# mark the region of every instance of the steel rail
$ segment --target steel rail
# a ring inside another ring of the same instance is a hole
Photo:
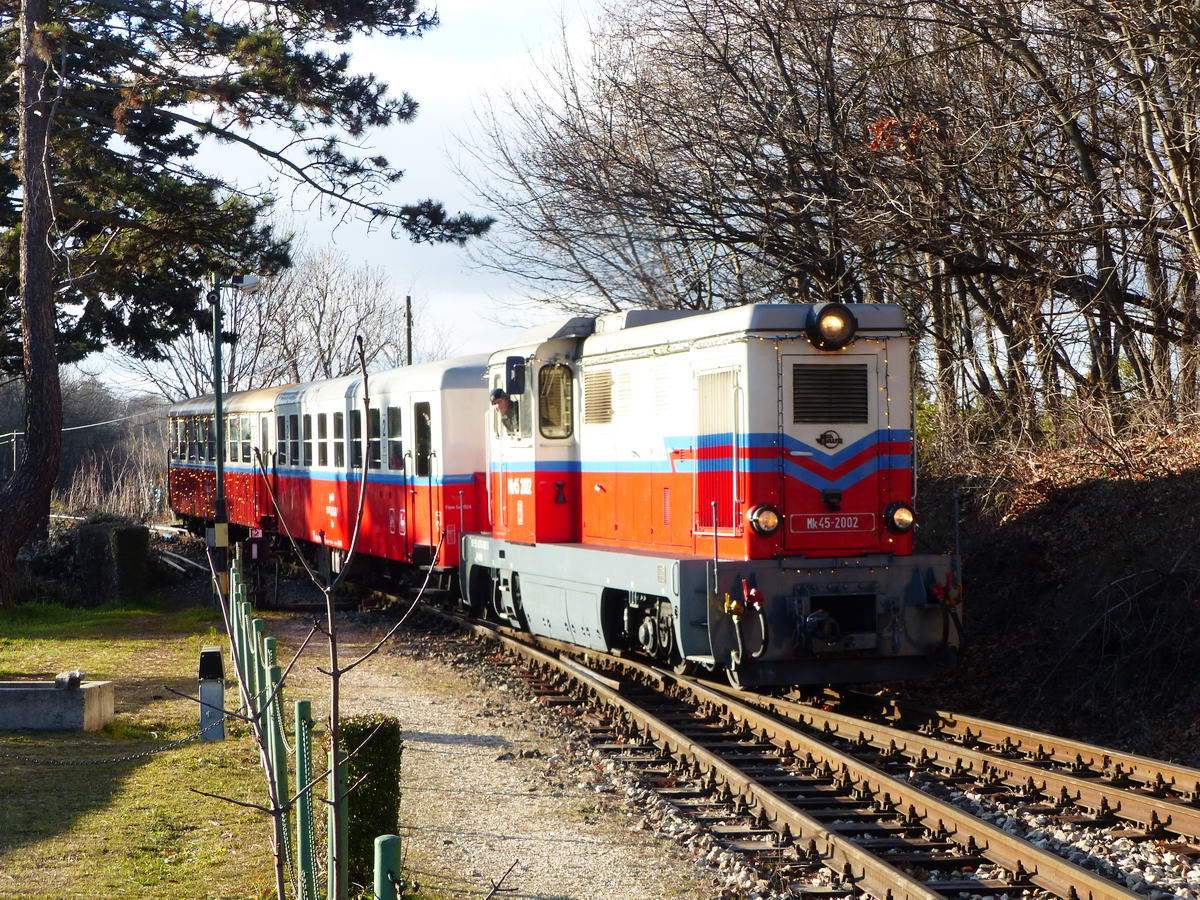
[[[1006,725],[985,719],[942,710],[928,710],[898,701],[890,701],[882,711],[904,720],[924,719],[936,730],[966,741],[976,741],[1017,750],[1030,756],[1052,759],[1065,765],[1085,765],[1099,772],[1138,781],[1153,789],[1168,790],[1189,799],[1200,801],[1200,769],[1193,768],[1023,728]],[[863,698],[878,703],[879,698]],[[856,699],[863,695],[849,694]]]
[[[725,708],[756,730],[763,732],[773,741],[793,743],[796,749],[828,762],[879,796],[908,809],[910,819],[922,821],[929,830],[950,833],[955,843],[966,844],[973,841],[981,855],[1010,872],[1027,877],[1031,882],[1063,898],[1089,898],[1093,900],[1130,900],[1138,895],[1113,882],[1014,836],[879,770],[874,767],[786,725],[770,713],[688,679],[679,679],[695,696]]]
[[[992,777],[1018,789],[1032,786],[1049,799],[1064,797],[1074,804],[1136,822],[1153,833],[1162,828],[1190,839],[1200,838],[1200,809],[1180,801],[1136,792],[1099,780],[1045,768],[955,743],[790,700],[768,697],[719,685],[706,685],[711,689],[846,740],[864,740],[884,751],[894,748],[915,761],[926,760],[949,770],[963,763],[966,774],[981,779]],[[999,734],[1007,734],[1003,727],[992,723]]]
[[[839,834],[829,831],[820,821],[805,814],[752,778],[690,738],[648,713],[597,677],[592,676],[523,640],[517,640],[486,626],[467,622],[466,627],[480,635],[497,641],[507,648],[551,667],[580,682],[598,699],[628,716],[671,753],[712,771],[735,793],[764,809],[780,829],[786,824],[796,840],[811,841],[824,848],[822,863],[833,872],[853,883],[856,888],[882,900],[945,900],[943,896]]]
[[[1140,895],[985,822],[957,807],[942,801],[780,721],[775,715],[689,678],[675,676],[637,661],[550,640],[548,644],[570,650],[573,654],[634,671],[661,684],[682,687],[697,701],[721,708],[785,751],[808,755],[842,773],[895,807],[907,807],[908,818],[990,860],[1014,875],[1068,900],[1137,900]],[[728,786],[765,811],[779,830],[786,824],[794,835],[823,844],[835,872],[849,864],[855,885],[875,897],[938,897],[942,896],[879,858],[838,835],[688,737],[661,722],[596,678],[583,678],[590,692],[631,716],[673,752],[718,772]],[[533,645],[537,638],[513,639],[485,625],[467,623],[467,628],[578,679],[582,677],[578,670]]]

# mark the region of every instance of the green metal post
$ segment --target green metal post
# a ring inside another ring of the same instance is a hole
[[[396,888],[392,878],[399,879],[401,866],[401,837],[394,835],[384,835],[376,837],[374,845],[374,897],[378,900],[402,900]]]
[[[333,778],[328,779],[328,832],[329,837],[327,847],[327,900],[348,900],[348,837],[346,829],[346,785],[345,752],[340,749],[335,749],[339,756],[339,777],[335,785]],[[333,834],[338,834],[340,838],[335,851],[332,840]],[[335,751],[331,750],[329,754],[329,763],[331,770],[333,765],[333,755]],[[340,827],[334,826],[335,816]]]
[[[242,601],[239,605],[239,627],[241,631],[241,642],[243,671],[246,681],[246,690],[248,696],[252,702],[254,687],[254,680],[252,662],[252,630],[248,610],[249,604]],[[251,714],[253,710],[246,710],[247,714]]]
[[[268,750],[273,760],[276,759],[278,735],[275,723],[282,718],[275,714],[279,707],[273,702],[268,706],[267,702],[275,686],[271,673],[277,666],[277,639],[273,637],[264,637],[262,644],[262,666],[265,676],[261,695],[260,706],[266,708],[264,714],[264,725],[268,740]]]
[[[253,695],[254,708],[256,712],[262,708],[262,704],[265,697],[265,689],[267,682],[267,669],[264,646],[266,627],[264,620],[255,618],[251,624],[251,642],[253,657],[254,685],[255,689]]]
[[[296,868],[299,900],[318,900],[312,838],[313,830],[313,815],[312,790],[302,794],[296,801]],[[304,700],[295,702],[295,730],[294,734],[295,760],[295,780],[297,792],[301,790],[312,780],[311,753],[311,729],[313,725],[310,701]]]
[[[286,745],[284,739],[280,700],[278,693],[268,707],[264,717],[269,737],[269,750],[271,757],[276,796],[280,804],[286,803],[290,797],[289,790],[288,763]],[[289,841],[290,833],[288,817],[286,813],[277,821],[280,829],[279,845],[285,857],[293,856],[289,851]],[[268,674],[266,683],[268,694],[278,686],[282,677],[281,666],[272,663],[268,668]],[[267,638],[271,645],[267,654],[273,658],[275,638]]]

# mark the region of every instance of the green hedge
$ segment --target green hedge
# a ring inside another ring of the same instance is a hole
[[[353,754],[347,765],[347,785],[352,786],[364,779],[349,795],[347,811],[348,830],[349,882],[370,886],[373,882],[374,842],[377,836],[398,833],[399,821],[401,759],[403,747],[400,721],[395,717],[383,715],[359,715],[341,720],[339,735],[342,748],[348,754]]]

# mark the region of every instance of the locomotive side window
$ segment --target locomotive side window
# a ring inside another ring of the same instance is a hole
[[[339,468],[344,467],[345,463],[345,448],[344,439],[345,435],[344,426],[344,413],[340,412],[333,413],[333,435],[334,457],[334,465]]]
[[[570,438],[573,429],[572,388],[572,372],[568,366],[560,364],[545,365],[540,369],[538,391],[539,431],[543,437],[554,439]]]
[[[303,444],[303,465],[306,467],[311,467],[313,462],[313,445],[312,418],[311,414],[304,414],[302,420],[303,432],[302,430]]]
[[[362,468],[363,461],[362,456],[362,416],[360,410],[353,410],[350,415],[351,421],[351,432],[350,437],[351,451],[350,455],[352,468]]]
[[[327,421],[327,416],[324,412],[317,415],[317,464],[322,467],[328,465],[328,449],[327,440],[328,436]]]
[[[380,469],[382,464],[381,451],[381,416],[379,408],[370,408],[368,412],[368,452],[369,468],[374,469]]]
[[[300,463],[300,449],[299,416],[294,414],[288,417],[289,459],[290,464],[294,465]]]
[[[432,426],[430,405],[427,401],[414,404],[415,472],[416,477],[430,477],[432,469],[431,465],[432,451]]]
[[[286,423],[286,417],[282,416],[276,416],[276,423],[277,453],[279,465],[286,464],[287,458]]]
[[[401,408],[388,406],[387,411],[388,463],[388,467],[393,470],[402,470],[404,467],[402,437]]]
[[[252,416],[248,415],[244,415],[240,417],[240,428],[241,462],[248,463],[252,461],[252,453],[251,449],[252,437],[251,433],[252,421]]]

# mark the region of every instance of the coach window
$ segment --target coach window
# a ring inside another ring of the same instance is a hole
[[[288,417],[289,459],[289,463],[295,465],[300,463],[300,446],[299,415],[293,414]]]
[[[263,465],[269,459],[270,447],[270,435],[269,430],[270,416],[261,416],[260,421],[259,444],[263,458]]]
[[[387,407],[388,463],[388,467],[393,470],[402,470],[404,466],[402,439],[402,429],[401,410],[397,407]]]
[[[216,462],[217,450],[215,421],[213,416],[205,416],[205,429],[207,449],[207,461]]]
[[[311,468],[313,460],[313,449],[312,442],[313,438],[312,429],[312,418],[311,414],[304,414],[303,419],[303,465]]]
[[[317,415],[317,465],[323,467],[328,465],[328,450],[327,441],[328,437],[327,420],[327,414],[321,413]]]
[[[340,412],[333,413],[333,437],[334,463],[335,467],[341,468],[345,466],[345,448],[344,413]]]
[[[187,447],[187,459],[194,462],[198,457],[196,430],[193,417],[190,417],[185,420],[185,439]]]
[[[244,415],[240,417],[240,428],[241,462],[246,463],[251,462],[252,458],[251,446],[252,442],[251,430],[252,424],[252,415]]]
[[[350,455],[351,463],[351,468],[361,469],[363,464],[362,455],[362,420],[361,411],[357,410],[353,410],[350,415],[351,423],[351,433],[350,437],[351,449]]]
[[[415,475],[419,477],[430,477],[432,472],[431,462],[432,454],[432,428],[430,404],[426,402],[414,403]]]
[[[572,392],[572,373],[568,366],[560,364],[550,364],[542,367],[539,372],[538,403],[539,431],[544,438],[558,439],[568,438],[572,435],[573,425]]]
[[[379,408],[370,408],[368,412],[369,465],[371,469],[379,469],[382,463],[381,452],[381,417]]]
[[[226,416],[225,432],[225,436],[228,446],[226,459],[230,462],[237,462],[239,455],[238,451],[239,421],[239,417],[235,415]]]
[[[287,463],[286,416],[276,416],[276,423],[277,455],[278,463],[282,465]]]

